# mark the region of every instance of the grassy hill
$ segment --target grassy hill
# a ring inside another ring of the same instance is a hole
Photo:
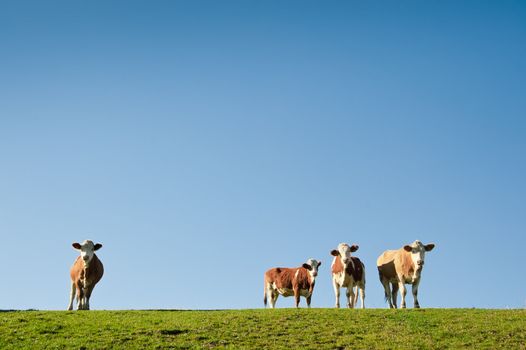
[[[435,309],[405,310],[371,309],[364,310],[332,309],[282,309],[268,310],[251,310],[197,311],[92,311],[71,312],[51,311],[26,311],[0,312],[0,348],[13,349],[27,348],[86,349],[115,348],[129,349],[160,348],[231,348],[264,349],[268,348],[285,349],[295,348],[340,349],[379,348],[421,349],[425,348],[440,349],[449,348],[526,349],[526,310]]]

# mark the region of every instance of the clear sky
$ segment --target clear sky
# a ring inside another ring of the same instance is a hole
[[[69,268],[77,255],[70,243],[89,238],[104,245],[98,254],[107,269],[90,302],[94,309],[190,308],[199,309],[263,307],[263,271],[274,266],[298,266],[310,257],[323,261],[312,302],[313,307],[333,307],[334,299],[330,278],[331,252],[341,241],[360,245],[356,255],[364,261],[367,275],[366,304],[370,307],[385,307],[375,259],[386,249],[396,249],[417,239],[437,246],[427,256],[418,298],[422,307],[526,308],[524,269],[526,234],[526,3],[522,1],[0,1],[0,309],[65,309],[69,299]],[[277,307],[293,307],[293,298],[280,299]]]

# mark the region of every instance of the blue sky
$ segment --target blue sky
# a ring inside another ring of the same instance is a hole
[[[333,307],[334,299],[330,278],[330,252],[341,241],[361,245],[357,255],[365,262],[367,278],[366,303],[368,307],[386,307],[374,263],[383,250],[398,248],[417,239],[437,244],[427,257],[418,299],[423,307],[525,308],[526,284],[521,276],[526,238],[526,135],[526,5],[520,1],[89,1],[1,1],[0,6],[0,274],[0,309],[66,309],[69,290],[69,268],[76,256],[71,243],[89,238],[104,245],[98,254],[107,270],[90,303],[95,309],[189,308],[262,308],[264,270],[276,266],[298,266],[310,256],[323,261],[312,302],[313,307]],[[293,307],[293,298],[279,299],[277,307]]]

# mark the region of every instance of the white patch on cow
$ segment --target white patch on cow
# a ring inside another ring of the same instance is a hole
[[[351,248],[348,244],[344,243],[340,243],[338,246],[337,250],[338,250],[341,261],[342,259],[342,264],[346,264],[350,261],[352,261],[351,256]]]
[[[89,267],[89,263],[90,263],[94,255],[95,249],[95,244],[90,240],[86,240],[80,244],[80,248],[74,248],[76,249],[80,252],[80,256],[83,262],[85,267]]]
[[[416,240],[410,245],[411,249],[411,258],[415,267],[413,277],[408,283],[413,283],[419,279],[422,269],[424,265],[425,255],[425,251],[426,253],[425,247],[421,241]]]
[[[315,259],[311,258],[309,259],[308,259],[306,263],[311,266],[311,269],[309,270],[308,271],[313,281],[314,281],[317,276],[318,272],[318,268],[321,263]]]

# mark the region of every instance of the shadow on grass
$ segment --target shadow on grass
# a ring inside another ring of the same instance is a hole
[[[176,312],[180,313],[191,312],[201,312],[212,313],[216,312],[233,311],[237,311],[233,309],[131,309],[129,310],[119,310],[122,311],[136,311],[157,312]]]
[[[7,310],[0,309],[0,313],[4,313],[17,312],[28,312],[39,311],[35,309],[20,310],[10,309],[5,309]]]
[[[160,330],[160,334],[165,335],[169,335],[173,336],[183,334],[188,333],[188,330],[172,329],[168,330]]]

